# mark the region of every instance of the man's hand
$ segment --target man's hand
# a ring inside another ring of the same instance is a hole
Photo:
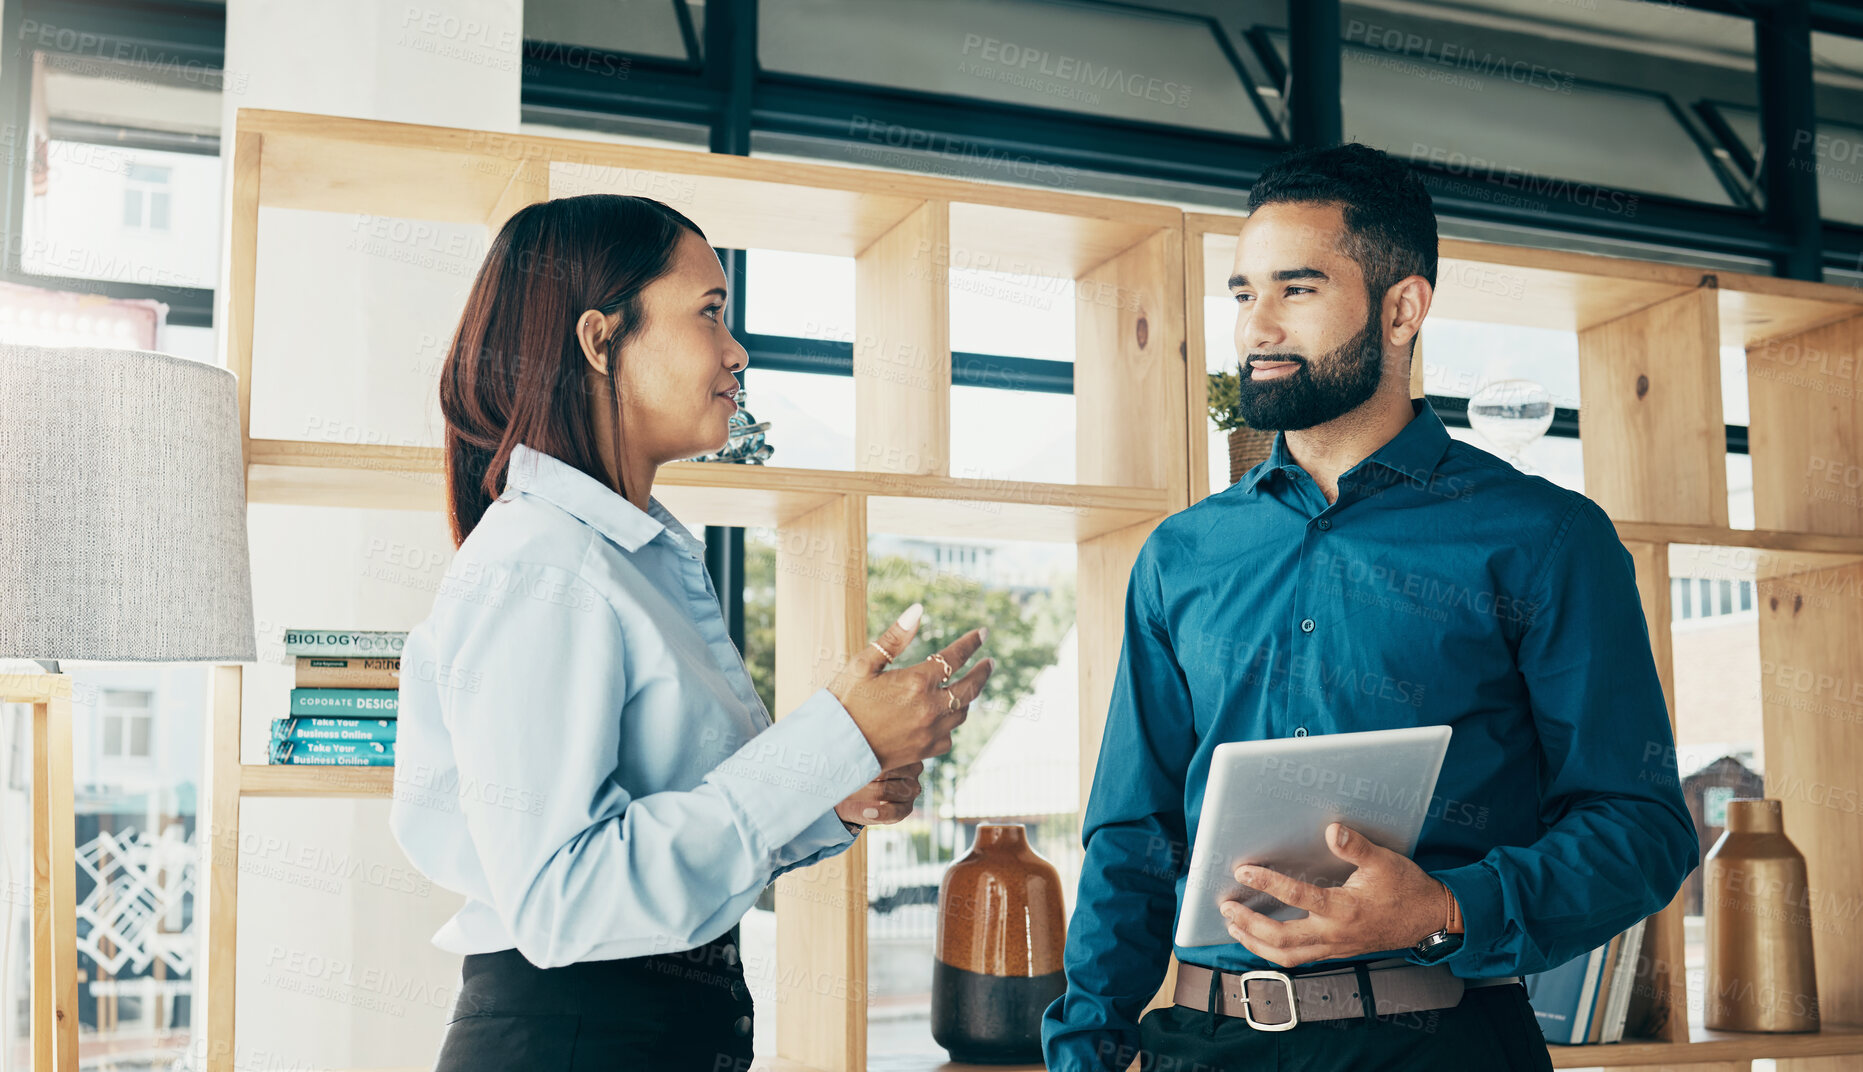
[[[1237,881],[1310,913],[1306,919],[1275,921],[1233,900],[1221,904],[1230,934],[1254,954],[1284,967],[1410,947],[1446,925],[1448,897],[1445,887],[1404,856],[1379,846],[1338,822],[1327,829],[1327,843],[1333,854],[1357,867],[1344,885],[1330,888],[1316,887],[1263,867],[1244,865],[1236,870]]]
[[[836,806],[835,811],[846,823],[873,825],[897,823],[909,815],[920,792],[919,777],[925,767],[921,760],[908,765],[888,770]]]

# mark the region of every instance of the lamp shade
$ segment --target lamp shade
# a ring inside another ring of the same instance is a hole
[[[257,661],[236,376],[220,366],[144,351],[0,344],[0,657],[153,661]]]

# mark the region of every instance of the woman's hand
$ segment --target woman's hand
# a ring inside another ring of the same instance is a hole
[[[969,704],[979,696],[993,670],[994,660],[986,658],[966,675],[944,687],[945,671],[937,659],[941,657],[954,678],[982,644],[986,629],[972,630],[931,659],[888,672],[885,666],[911,643],[922,617],[922,605],[914,604],[877,639],[855,654],[827,687],[855,721],[885,772],[951,751],[953,731],[966,720]]]
[[[910,815],[921,789],[918,779],[923,770],[924,762],[918,761],[903,767],[886,771],[835,807],[836,812],[844,822],[859,825],[877,825],[897,823]]]

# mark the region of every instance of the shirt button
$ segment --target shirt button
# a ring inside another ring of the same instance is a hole
[[[751,1034],[752,1028],[752,1019],[748,1016],[741,1016],[733,1023],[733,1029],[736,1034],[740,1036],[747,1036]]]
[[[1315,627],[1315,623],[1312,619],[1308,618],[1302,620],[1300,624],[1301,630],[1306,633],[1311,633]]]
[[[1294,737],[1306,737],[1308,734],[1308,729],[1304,726],[1295,727],[1293,734]]]
[[[1324,518],[1320,518],[1317,522],[1317,527],[1323,531],[1329,530],[1332,526],[1330,519]]]

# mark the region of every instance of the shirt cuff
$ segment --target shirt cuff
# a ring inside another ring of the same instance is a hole
[[[1478,863],[1428,873],[1449,888],[1460,908],[1464,929],[1463,942],[1455,952],[1434,962],[1454,966],[1457,962],[1470,963],[1482,960],[1495,949],[1506,928],[1504,903],[1499,877],[1484,863]],[[1411,960],[1422,963],[1413,953]]]
[[[857,835],[851,832],[832,808],[779,851],[774,862],[780,867],[793,867],[824,852],[841,850],[852,844]]]
[[[827,816],[843,841],[853,841],[833,811],[835,806],[880,774],[879,762],[854,720],[826,687],[747,742],[708,775],[728,795],[754,836],[753,847],[766,859],[774,859],[781,849]]]

